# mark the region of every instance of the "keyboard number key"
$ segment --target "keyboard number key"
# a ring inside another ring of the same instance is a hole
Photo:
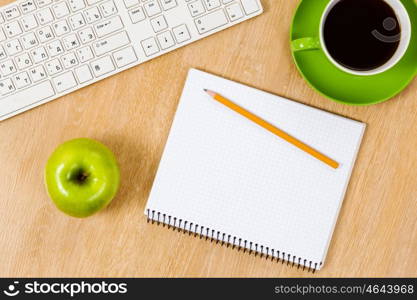
[[[153,0],[154,1],[150,1],[144,4],[144,8],[148,16],[151,17],[156,15],[160,13],[161,13],[161,9],[157,1]]]
[[[95,76],[98,77],[102,76],[115,70],[115,67],[110,56],[106,56],[94,61],[90,64],[92,69]]]
[[[159,52],[159,48],[154,38],[152,37],[142,41],[141,44],[145,53],[146,56],[150,56]]]
[[[191,39],[191,37],[187,27],[185,24],[183,24],[172,29],[177,43],[181,43]]]
[[[21,11],[25,14],[34,11],[36,8],[36,6],[33,0],[27,0],[20,4]]]
[[[159,44],[163,50],[167,49],[175,45],[175,42],[170,31],[165,31],[167,32],[162,33],[157,36]]]
[[[116,65],[120,68],[126,66],[135,62],[138,60],[135,52],[133,48],[132,47],[128,47],[128,48],[123,49],[114,53],[113,55],[114,61],[115,59]]]
[[[134,24],[144,20],[146,17],[143,11],[142,7],[138,7],[134,9],[129,11],[129,15],[132,22]]]

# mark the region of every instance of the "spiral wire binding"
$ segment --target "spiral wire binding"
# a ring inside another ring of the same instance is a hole
[[[147,218],[147,222],[168,227],[168,229],[172,228],[174,232],[177,228],[177,231],[186,234],[197,236],[201,239],[210,240],[210,242],[220,243],[228,248],[237,249],[239,251],[243,250],[244,254],[247,250],[249,254],[254,253],[255,257],[259,254],[260,258],[265,257],[266,260],[271,259],[271,261],[281,262],[283,264],[293,267],[297,264],[297,269],[302,267],[302,271],[306,270],[313,273],[322,265],[322,262],[318,263],[277,250],[242,239],[235,236],[212,229],[168,215],[152,210],[148,209],[146,210]],[[174,224],[170,224],[172,220]]]

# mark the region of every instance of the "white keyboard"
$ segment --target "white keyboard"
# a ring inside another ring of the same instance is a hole
[[[0,121],[86,86],[183,46],[258,15],[263,12],[260,0],[20,0],[0,8]]]

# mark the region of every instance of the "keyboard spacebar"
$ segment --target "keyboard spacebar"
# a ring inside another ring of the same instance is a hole
[[[55,95],[55,93],[51,84],[50,81],[44,81],[44,82],[14,94],[5,98],[0,99],[0,118],[6,115],[34,104]]]

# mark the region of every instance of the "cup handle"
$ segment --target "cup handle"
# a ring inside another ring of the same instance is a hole
[[[292,41],[291,44],[292,51],[296,52],[300,51],[311,50],[316,50],[321,49],[320,43],[320,39],[317,37],[307,37],[298,39]]]

